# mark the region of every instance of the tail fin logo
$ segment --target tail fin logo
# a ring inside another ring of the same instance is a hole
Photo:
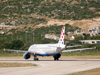
[[[58,44],[64,44],[64,38],[65,30],[65,26],[63,26],[62,29],[60,37]]]

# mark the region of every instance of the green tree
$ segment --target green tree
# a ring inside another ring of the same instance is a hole
[[[84,39],[82,35],[76,35],[75,38],[75,40],[83,40]]]
[[[4,44],[4,48],[10,49],[11,47],[11,42],[5,42]]]
[[[24,43],[22,41],[18,40],[13,40],[15,41],[12,41],[11,45],[11,49],[20,49],[23,45],[24,47]]]

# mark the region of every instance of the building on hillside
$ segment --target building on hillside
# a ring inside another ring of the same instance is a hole
[[[45,38],[57,40],[59,40],[59,37],[55,36],[56,35],[45,34]]]
[[[4,31],[0,31],[0,34],[4,34],[5,32]]]
[[[89,30],[90,36],[100,35],[100,25],[95,25],[97,26],[93,26],[89,27],[88,32]]]
[[[72,36],[71,35],[70,40],[75,40],[75,38],[76,37]]]
[[[100,44],[100,40],[80,40],[80,42],[82,42],[84,44]]]
[[[76,35],[85,35],[85,33],[86,35],[85,30],[75,30],[74,33]]]
[[[85,30],[71,30],[67,32],[69,33],[67,34],[73,34],[78,35],[82,34],[81,35],[85,34]]]
[[[86,35],[85,30],[71,30],[67,32],[69,33],[68,34],[80,35],[85,35],[85,33]]]
[[[71,30],[66,33],[70,36],[71,33],[71,37],[68,39],[72,40],[75,40],[75,37],[72,35],[82,35],[84,37],[86,35],[85,30]]]
[[[12,30],[10,29],[14,28],[14,26],[6,25],[0,25],[0,29],[5,29]]]
[[[74,34],[74,30],[71,30],[66,33],[70,34]]]

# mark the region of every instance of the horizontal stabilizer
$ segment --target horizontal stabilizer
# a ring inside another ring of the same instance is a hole
[[[67,46],[67,48],[76,47],[83,46],[81,45],[76,45],[72,46]]]
[[[86,48],[78,49],[74,49],[64,50],[61,52],[68,52],[77,51],[88,50],[92,49],[96,49],[96,47],[92,48]]]

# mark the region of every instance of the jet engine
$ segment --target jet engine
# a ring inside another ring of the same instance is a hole
[[[29,59],[31,55],[28,53],[24,53],[23,56],[24,59]]]
[[[54,60],[59,60],[59,59],[61,55],[62,54],[57,54],[53,56],[54,58]]]

